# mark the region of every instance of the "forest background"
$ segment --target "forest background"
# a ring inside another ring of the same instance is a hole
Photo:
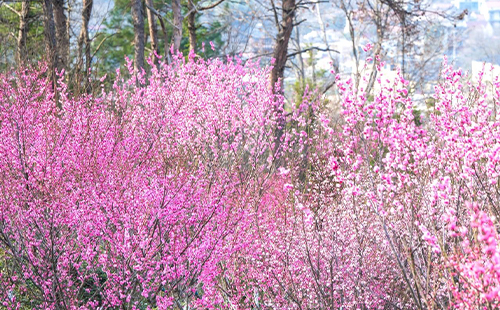
[[[327,94],[333,84],[336,74],[359,76],[367,56],[362,47],[371,42],[387,64],[387,71],[394,73],[399,66],[405,77],[412,82],[412,87],[423,99],[438,79],[439,65],[445,54],[457,65],[471,71],[474,62],[498,63],[496,30],[500,20],[500,8],[495,1],[356,1],[352,0],[328,1],[259,2],[247,1],[189,1],[185,2],[151,1],[134,2],[128,1],[66,1],[54,2],[32,1],[3,1],[0,10],[0,70],[7,70],[23,62],[37,62],[45,56],[53,67],[66,70],[70,85],[81,85],[81,79],[87,80],[90,67],[94,76],[105,74],[113,75],[127,57],[136,61],[135,67],[144,67],[144,59],[155,53],[168,59],[170,47],[186,54],[191,50],[203,57],[238,55],[244,59],[260,59],[263,64],[269,64],[271,59],[276,59],[273,81],[285,77],[287,98],[301,92],[307,83]],[[215,48],[202,48],[212,42]]]

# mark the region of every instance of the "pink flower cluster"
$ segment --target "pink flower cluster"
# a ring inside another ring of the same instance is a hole
[[[98,98],[87,96],[73,98],[61,81],[56,92],[51,89],[45,69],[20,71],[0,78],[0,264],[0,298],[3,308],[29,307],[51,309],[81,309],[119,307],[128,309],[210,304],[216,306],[220,302],[214,298],[220,265],[244,245],[237,238],[240,230],[245,230],[253,201],[253,195],[269,176],[274,154],[274,105],[282,105],[283,98],[275,97],[267,87],[268,70],[237,60],[185,61],[180,58],[173,64],[154,68],[145,85],[145,75],[124,79],[119,75],[111,91],[102,93]]]
[[[447,267],[452,270],[453,279],[449,281],[450,289],[455,299],[455,306],[464,309],[495,309],[500,307],[500,248],[498,245],[499,237],[495,226],[494,219],[485,212],[480,210],[478,204],[467,204],[470,211],[470,227],[457,227],[452,224],[449,228],[452,235],[458,238],[461,243],[450,256],[447,261]],[[452,221],[456,219],[452,217],[447,221]],[[467,234],[469,229],[472,234]]]
[[[153,66],[149,75],[135,73],[119,74],[112,88],[96,96],[73,97],[61,79],[55,92],[46,77],[45,68],[22,70],[0,78],[0,308],[88,309],[454,309],[494,309],[500,306],[500,252],[497,220],[500,215],[499,175],[500,151],[500,116],[496,115],[500,96],[500,82],[467,81],[465,74],[444,63],[441,81],[424,107],[413,102],[409,83],[400,74],[391,81],[378,72],[374,96],[364,92],[369,75],[360,83],[337,80],[341,113],[331,113],[314,92],[306,91],[302,101],[289,108],[282,95],[271,93],[268,83],[269,69],[237,59],[205,60],[180,55],[169,65]],[[379,70],[383,65],[375,57]]]

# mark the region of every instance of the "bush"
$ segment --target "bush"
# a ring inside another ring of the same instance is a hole
[[[337,81],[342,108],[336,124],[313,92],[306,92],[303,99],[285,112],[283,96],[271,92],[268,86],[269,69],[235,59],[203,61],[192,56],[153,68],[149,77],[131,72],[131,79],[118,76],[112,89],[97,96],[72,97],[61,81],[55,93],[45,75],[45,68],[29,69],[0,77],[0,206],[0,297],[5,308],[89,309],[100,308],[145,309],[215,308],[266,309],[363,309],[491,309],[499,307],[500,261],[496,218],[499,212],[498,177],[500,127],[496,110],[500,93],[500,82],[494,82],[495,91],[489,94],[480,79],[476,84],[466,81],[462,73],[445,64],[432,109],[417,110],[406,91],[407,83],[400,74],[394,81],[381,81],[371,100],[350,81]]]

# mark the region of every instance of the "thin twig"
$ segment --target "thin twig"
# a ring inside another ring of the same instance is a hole
[[[310,47],[296,52],[294,52],[292,53],[287,55],[288,58],[293,57],[299,54],[307,52],[312,50],[316,50],[325,52],[329,51],[337,53],[341,53],[339,51],[332,49],[328,48]]]

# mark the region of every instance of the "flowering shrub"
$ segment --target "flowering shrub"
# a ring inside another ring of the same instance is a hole
[[[154,70],[146,86],[142,77],[117,80],[112,92],[103,92],[100,97],[71,98],[64,84],[59,84],[57,99],[42,71],[27,70],[14,77],[2,76],[0,90],[0,134],[3,142],[0,147],[1,191],[0,239],[2,243],[0,292],[4,307],[69,308],[123,307],[129,308],[182,306],[191,303],[203,303],[210,298],[218,264],[240,248],[231,244],[234,234],[246,227],[245,219],[252,203],[252,193],[264,183],[273,163],[274,125],[275,111],[268,108],[282,102],[268,90],[265,71],[250,63],[192,60],[184,62],[179,58],[175,64]]]
[[[454,279],[449,281],[450,289],[455,299],[455,306],[464,309],[476,309],[481,308],[488,309],[492,309],[500,307],[500,300],[499,296],[500,286],[500,250],[497,244],[499,240],[497,230],[494,224],[494,220],[483,211],[480,211],[477,204],[467,204],[470,214],[470,228],[456,226],[456,218],[453,213],[445,219],[450,223],[448,228],[451,236],[461,239],[461,244],[456,244],[456,252],[451,254],[447,261],[449,267],[453,271]],[[467,236],[468,229],[474,234]],[[468,240],[470,236],[472,240]]]
[[[286,109],[284,96],[272,93],[268,84],[269,69],[235,59],[205,61],[190,55],[185,59],[179,56],[169,65],[152,66],[150,76],[133,73],[129,62],[130,79],[119,74],[112,89],[95,96],[73,97],[62,81],[54,92],[43,69],[29,69],[0,77],[0,299],[4,308],[84,309],[111,308],[134,309],[449,309],[492,309],[500,307],[500,261],[496,218],[499,214],[498,171],[500,133],[497,112],[500,89],[498,79],[491,85],[467,81],[463,72],[443,64],[442,81],[435,89],[434,105],[418,113],[403,76],[387,81],[380,71],[373,99],[351,80],[337,82],[342,112],[332,116],[313,92],[307,91],[302,101]]]

